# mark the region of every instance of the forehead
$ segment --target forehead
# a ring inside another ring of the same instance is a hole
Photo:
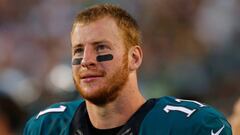
[[[114,19],[113,19],[109,17],[105,17],[101,19],[99,19],[97,20],[88,24],[79,23],[77,24],[76,25],[72,32],[71,39],[72,44],[73,48],[75,45],[81,44],[85,45],[86,44],[90,44],[94,42],[105,41],[112,42],[113,44],[120,43],[118,42],[123,43],[122,40],[123,42],[121,31],[119,27],[117,25]]]

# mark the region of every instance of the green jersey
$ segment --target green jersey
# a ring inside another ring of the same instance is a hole
[[[231,127],[223,115],[213,108],[207,105],[191,100],[187,100],[179,99],[172,97],[163,97],[158,99],[150,99],[141,106],[132,116],[126,123],[115,135],[232,135]],[[24,130],[24,135],[92,135],[90,125],[91,125],[86,108],[85,101],[79,99],[79,101],[60,103],[51,106],[45,110],[42,111],[28,121]]]

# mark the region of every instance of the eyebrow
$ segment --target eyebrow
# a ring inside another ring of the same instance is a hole
[[[91,43],[94,45],[100,44],[103,43],[110,43],[108,41],[104,40],[100,41],[98,41]]]
[[[95,41],[91,43],[91,44],[95,46],[96,45],[103,43],[107,43],[110,44],[110,42],[106,40],[101,40],[99,41]],[[85,46],[81,43],[74,45],[73,49],[77,49],[78,48],[83,47]]]
[[[74,45],[73,49],[76,49],[84,46],[84,45],[80,43],[75,45]]]

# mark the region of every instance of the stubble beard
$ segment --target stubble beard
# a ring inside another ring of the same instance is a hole
[[[126,83],[128,80],[129,71],[128,68],[128,59],[127,55],[124,55],[123,63],[122,66],[119,67],[110,77],[106,78],[105,82],[104,87],[99,88],[94,94],[87,94],[84,90],[76,80],[74,77],[74,82],[77,89],[82,97],[86,100],[96,105],[101,106],[105,105],[113,101],[117,98],[123,87]]]

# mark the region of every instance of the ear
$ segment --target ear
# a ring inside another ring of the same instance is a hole
[[[129,67],[130,71],[132,71],[137,70],[140,66],[142,62],[143,57],[143,53],[141,47],[139,46],[134,46],[130,48],[129,53]]]

